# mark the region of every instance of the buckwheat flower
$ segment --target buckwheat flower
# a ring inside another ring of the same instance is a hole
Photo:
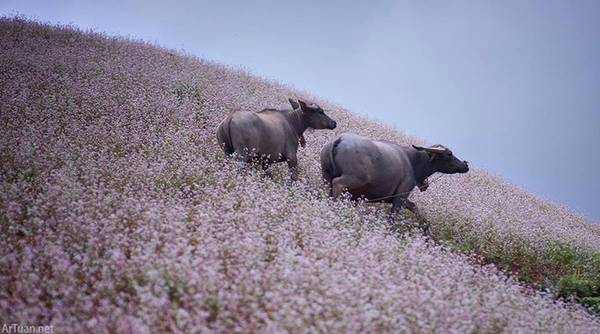
[[[436,232],[459,244],[476,245],[477,254],[463,254],[413,233],[389,233],[386,205],[329,199],[320,178],[319,149],[338,134],[348,131],[405,144],[423,142],[324,100],[248,73],[144,42],[63,26],[50,26],[19,18],[0,18],[1,93],[0,138],[0,318],[8,323],[51,324],[57,332],[442,332],[600,332],[600,322],[580,305],[552,299],[552,293],[528,288],[511,274],[476,259],[489,255],[508,259],[525,254],[535,259],[553,240],[562,240],[581,250],[600,251],[600,228],[573,211],[537,197],[477,167],[467,174],[437,178],[426,192],[411,195]],[[316,101],[339,123],[335,131],[311,131],[306,134],[307,146],[298,151],[300,181],[290,185],[285,166],[273,165],[273,178],[265,177],[262,170],[224,156],[215,139],[215,129],[224,117],[236,109],[253,111],[268,107],[287,108],[287,97],[302,97]],[[397,217],[404,224],[410,224],[411,217]]]

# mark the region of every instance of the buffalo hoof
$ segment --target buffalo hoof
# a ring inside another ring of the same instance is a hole
[[[418,227],[421,231],[424,236],[430,236],[430,225],[425,219],[421,217],[416,217],[421,221],[418,223]]]

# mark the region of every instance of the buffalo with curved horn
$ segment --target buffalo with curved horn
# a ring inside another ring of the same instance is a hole
[[[321,159],[322,175],[330,188],[330,195],[336,198],[344,191],[348,191],[354,198],[364,197],[366,200],[392,203],[391,214],[403,206],[419,215],[415,204],[408,199],[409,194],[416,185],[423,191],[428,188],[427,178],[434,173],[438,172],[447,174],[460,173],[466,173],[469,169],[467,161],[463,161],[454,156],[452,151],[441,145],[436,145],[429,147],[413,146],[404,146],[385,141],[372,140],[365,137],[346,132],[324,146],[321,152]]]

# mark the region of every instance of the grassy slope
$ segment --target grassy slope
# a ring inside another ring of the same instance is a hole
[[[385,211],[382,207],[328,201],[320,190],[318,152],[321,146],[338,132],[350,131],[398,142],[414,142],[397,131],[355,115],[323,100],[318,100],[341,125],[336,131],[316,131],[307,135],[308,145],[300,154],[301,183],[289,185],[283,168],[277,168],[275,180],[263,178],[258,171],[226,160],[214,142],[214,129],[230,110],[285,106],[288,96],[307,96],[274,83],[142,43],[6,18],[0,24],[1,171],[0,322],[52,323],[62,330],[94,329],[102,331],[193,330],[305,330],[372,331],[405,329],[475,331],[541,330],[556,332],[599,332],[600,323],[578,306],[562,304],[521,285],[492,266],[475,266],[467,257],[413,236],[391,236],[384,232]],[[436,239],[479,254],[509,269],[535,268],[532,281],[544,281],[548,246],[558,239],[577,252],[600,252],[600,229],[573,212],[541,200],[477,169],[466,175],[444,177],[423,194],[415,194],[416,201],[432,223]]]

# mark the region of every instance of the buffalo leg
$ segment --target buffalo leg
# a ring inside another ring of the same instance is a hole
[[[411,203],[408,198],[410,191],[414,186],[409,180],[405,180],[399,184],[394,192],[392,200],[392,206],[390,214],[394,214],[404,206],[407,206],[407,202]]]
[[[338,177],[332,181],[331,194],[334,199],[336,199],[339,197],[346,187],[343,182],[343,178],[342,177]]]
[[[405,200],[403,197],[399,196],[393,198],[391,208],[389,212],[388,223],[390,232],[395,233],[399,231],[399,226],[396,222],[396,215],[399,210],[404,206],[404,202]]]
[[[322,176],[323,182],[325,183],[328,195],[330,196],[328,197],[333,197],[333,185],[332,178],[330,174],[324,170],[323,169]]]
[[[396,196],[398,197],[393,198],[392,202],[392,206],[390,210],[390,216],[393,222],[396,213],[404,206],[405,206],[405,202],[407,201],[406,197],[400,196]]]
[[[419,224],[419,228],[421,228],[425,234],[429,234],[429,224],[426,219],[422,216],[415,203],[407,199],[404,202],[405,207],[413,213],[420,222]]]
[[[288,159],[287,162],[290,174],[290,177],[292,181],[296,181],[298,180],[297,167],[297,160],[295,159]]]
[[[345,176],[341,176],[333,179],[332,182],[331,192],[334,199],[339,197],[345,190],[349,190],[359,188],[365,185],[364,181],[358,178]]]
[[[397,212],[403,207],[407,208],[409,211],[413,212],[418,219],[426,224],[419,224],[419,226],[424,232],[428,232],[428,226],[426,221],[421,216],[415,203],[409,200],[407,195],[403,196],[399,196],[394,198],[392,202],[392,206],[390,212],[390,220],[392,224],[395,222],[395,216]]]

